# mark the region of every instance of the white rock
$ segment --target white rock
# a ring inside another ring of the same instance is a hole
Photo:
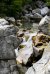
[[[41,59],[37,62],[33,64],[33,66],[29,68],[27,72],[24,74],[31,74],[29,73],[34,74],[50,74],[50,43],[47,48],[46,46],[46,48]]]
[[[41,9],[41,15],[45,15],[48,14],[49,10],[48,7],[45,7]]]
[[[8,20],[7,22],[4,18],[0,18],[0,25],[7,25],[8,24]]]
[[[28,41],[25,41],[20,44],[25,46],[25,47],[19,50],[15,50],[15,52],[17,56],[16,57],[16,61],[22,64],[22,63],[26,64],[27,63],[29,58],[30,58],[31,54],[33,54],[33,50],[32,41],[32,36],[34,36],[38,33],[33,33],[29,34],[24,34],[26,35],[30,36],[29,37]]]
[[[16,57],[19,55],[18,50],[18,48],[16,49],[15,50]]]
[[[26,64],[27,63],[29,58],[33,52],[32,44],[31,40],[29,43],[28,41],[28,45],[26,42],[26,46],[24,48],[20,49],[18,53],[19,53],[19,54],[16,59],[16,61],[20,62],[18,63],[22,63]]]
[[[49,60],[49,64],[48,64],[46,69],[45,74],[50,74],[50,62]]]
[[[0,31],[1,29],[5,30],[6,28],[13,27],[13,25],[0,25]]]
[[[42,18],[39,24],[39,30],[43,32],[45,34],[50,35],[50,17],[46,15],[44,18]]]
[[[39,24],[39,26],[44,25],[46,23],[50,23],[50,17],[47,16],[47,15],[43,18],[42,18]]]

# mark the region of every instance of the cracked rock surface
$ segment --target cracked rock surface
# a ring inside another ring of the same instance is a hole
[[[24,74],[31,74],[29,73],[34,74],[50,74],[50,42],[47,47],[45,49],[42,57],[39,61],[34,64],[33,65],[33,66],[29,68],[27,72]]]

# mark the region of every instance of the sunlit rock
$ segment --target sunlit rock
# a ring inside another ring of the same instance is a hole
[[[46,15],[44,18],[42,18],[39,24],[39,26],[47,24],[47,23],[50,24],[50,17]]]
[[[16,60],[17,62],[21,63],[21,64],[24,63],[25,65],[28,62],[28,60],[33,52],[33,48],[32,48],[32,42],[30,41],[31,42],[24,46],[24,48],[21,49],[20,48],[18,53],[19,55],[17,56]],[[30,45],[29,45],[30,44]]]
[[[33,52],[32,39],[33,34],[34,35],[35,37],[36,33],[32,34],[26,33],[25,32],[25,37],[26,35],[29,36],[28,40],[26,42],[26,38],[24,42],[22,42],[18,49],[20,50],[15,49],[16,57],[17,57],[16,60],[18,62],[22,64],[22,63],[26,65],[26,63],[27,63],[29,58],[30,58],[33,53]],[[17,54],[18,54],[18,55],[17,56]]]
[[[27,72],[24,74],[31,74],[29,73],[34,74],[50,74],[50,42],[47,47],[46,47],[41,59],[37,62],[33,64],[33,66],[29,68]]]
[[[7,22],[4,18],[0,18],[0,26],[3,25],[8,25],[9,24],[8,21]]]
[[[16,61],[21,64],[22,64],[22,63],[26,65],[27,63],[28,61],[29,63],[29,58],[31,61],[31,58],[37,57],[42,55],[44,50],[44,48],[38,48],[33,45],[32,37],[37,35],[37,33],[33,33],[31,34],[29,33],[25,35],[29,36],[28,40],[26,42],[26,40],[20,44],[18,48],[16,50],[15,48],[16,57]],[[34,61],[33,59],[32,63]]]
[[[18,27],[17,26],[9,25],[1,25],[0,28],[0,59],[10,59],[15,58],[15,54],[14,49],[18,47],[17,46],[21,43],[22,39],[21,39],[16,36],[17,30],[18,32]]]
[[[16,34],[18,30],[18,27],[17,26],[9,25],[3,25],[5,26],[0,26],[0,37],[4,36],[8,36],[14,34]]]
[[[39,24],[39,30],[46,34],[50,35],[50,17],[46,15],[44,18],[42,18]]]
[[[37,35],[32,37],[32,40],[35,46],[40,46],[44,44],[45,43],[50,41],[50,36],[48,36],[42,33],[41,33],[37,34]]]
[[[42,55],[44,51],[44,47],[42,48],[43,47],[39,48],[38,48],[34,46],[33,47],[34,57],[38,57],[39,55],[39,60]],[[37,60],[38,60],[38,59],[37,58]]]
[[[48,14],[49,10],[49,8],[47,7],[45,7],[41,9],[41,15],[43,15],[43,16]]]

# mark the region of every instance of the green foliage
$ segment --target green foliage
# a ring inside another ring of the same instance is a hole
[[[15,17],[21,12],[22,6],[24,6],[26,4],[31,2],[33,0],[1,0],[0,3],[0,15],[4,14],[5,16],[5,14],[9,16],[14,16]]]
[[[50,0],[43,0],[47,3],[45,4],[50,7]]]

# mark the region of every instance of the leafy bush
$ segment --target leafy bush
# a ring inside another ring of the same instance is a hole
[[[27,3],[29,3],[33,0],[1,0],[0,3],[0,15],[4,14],[5,15],[6,14],[8,16],[14,16],[15,17],[21,12],[22,6],[26,4]]]
[[[50,0],[43,0],[47,3],[45,4],[50,7]]]

